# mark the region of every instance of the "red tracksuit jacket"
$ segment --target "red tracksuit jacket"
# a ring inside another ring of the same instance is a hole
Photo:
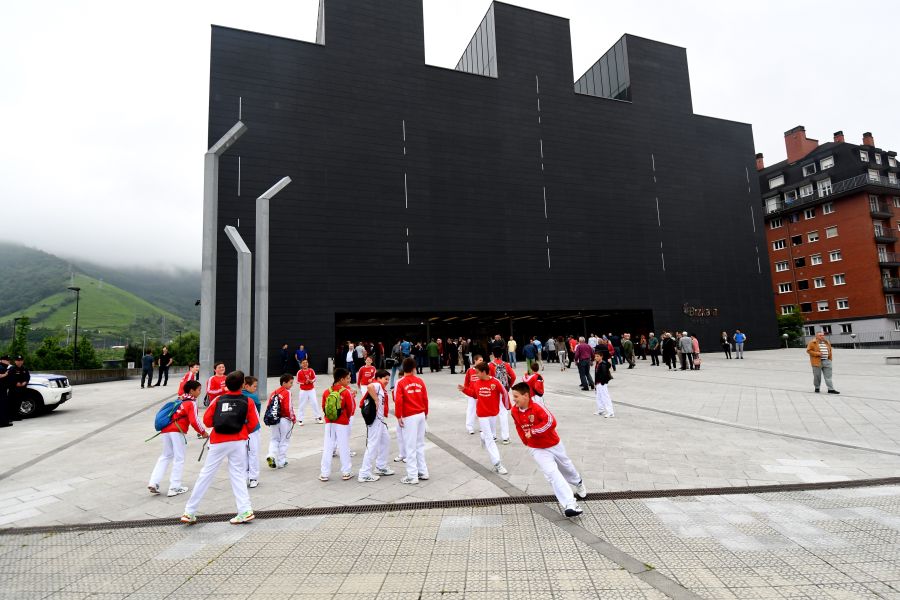
[[[533,373],[525,377],[525,381],[528,385],[531,391],[532,396],[544,396],[544,381],[542,376],[538,373]]]
[[[177,392],[178,396],[184,396],[184,386],[188,381],[197,380],[198,375],[189,371],[183,376],[180,382],[178,388]]]
[[[527,408],[523,410],[514,406],[510,411],[518,433],[523,443],[528,447],[541,449],[553,447],[561,442],[556,430],[556,421],[551,412],[538,403],[531,401]]]
[[[510,403],[508,394],[502,384],[495,378],[491,377],[489,380],[483,380],[479,379],[464,389],[465,394],[476,399],[476,415],[479,417],[493,417],[498,415],[501,401],[506,409],[510,409]]]
[[[206,388],[207,394],[209,398],[210,404],[219,396],[227,392],[225,385],[226,376],[221,376],[213,375],[208,380]]]
[[[377,369],[373,366],[362,366],[357,373],[357,383],[359,388],[364,390],[368,385],[370,383],[374,380]]]
[[[282,386],[281,386],[270,395],[267,407],[271,404],[276,394],[279,398],[279,416],[287,419],[294,423],[296,422],[296,419],[291,401],[291,397],[290,390]]]
[[[423,381],[415,375],[409,374],[401,378],[396,384],[394,392],[395,413],[398,418],[403,418],[421,413],[428,414],[428,399],[427,390]]]
[[[316,377],[315,371],[311,368],[308,368],[297,371],[296,378],[301,390],[313,390],[315,385]]]
[[[197,433],[203,433],[205,430],[203,426],[199,424],[196,418],[196,411],[195,402],[192,397],[181,398],[182,404],[175,412],[173,416],[173,421],[160,432],[163,433],[173,433],[178,432],[186,434],[191,426]]]

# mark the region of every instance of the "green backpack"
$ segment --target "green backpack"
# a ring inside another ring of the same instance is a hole
[[[330,389],[325,401],[324,412],[326,419],[333,422],[340,418],[342,407],[341,390]]]

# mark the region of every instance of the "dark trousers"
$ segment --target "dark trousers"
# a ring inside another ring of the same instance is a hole
[[[9,397],[7,387],[3,386],[0,389],[0,425],[5,425],[11,423],[13,414],[13,408],[11,399]]]
[[[347,368],[350,372],[351,378],[351,383],[356,383],[356,373],[357,369],[355,361],[347,361]]]
[[[730,343],[723,343],[722,346],[724,351],[726,355],[726,359],[730,359],[732,358],[731,354]]]
[[[145,378],[148,386],[153,386],[153,375],[154,375],[152,366],[149,368],[142,368],[141,383],[141,388],[145,387]]]
[[[634,368],[635,366],[635,356],[633,353],[625,356],[626,360],[629,364],[629,368]]]
[[[652,365],[659,366],[660,363],[659,358],[659,350],[651,350],[650,353],[652,364]]]
[[[439,371],[440,369],[439,357],[429,357],[429,367],[431,372]]]
[[[160,381],[164,379],[163,386],[167,385],[168,379],[169,366],[158,366],[158,376],[156,386],[160,386]]]
[[[578,360],[577,366],[580,378],[582,389],[590,389],[594,388],[594,383],[591,377],[590,370],[590,360]]]
[[[683,352],[681,356],[681,370],[687,370],[686,364],[690,366],[690,370],[694,370],[693,357],[693,353],[689,353]]]

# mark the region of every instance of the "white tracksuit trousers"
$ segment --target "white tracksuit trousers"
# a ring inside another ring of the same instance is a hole
[[[295,415],[298,423],[302,423],[306,405],[309,404],[312,408],[313,414],[315,418],[322,418],[323,414],[320,402],[318,401],[315,389],[309,390],[301,390],[299,392],[299,397],[298,404],[295,410]]]
[[[493,421],[492,432],[493,430],[495,437],[498,430],[499,430],[501,440],[508,440],[510,435],[509,426],[509,410],[505,408],[501,401],[498,416],[492,417]]]
[[[268,456],[274,458],[277,467],[283,467],[287,459],[287,452],[291,438],[293,425],[289,419],[282,417],[277,424],[270,426],[270,440]]]
[[[494,439],[493,422],[496,417],[479,417],[478,420],[480,428],[480,433],[482,444],[488,454],[492,466],[496,465],[501,462],[499,450]]]
[[[428,477],[428,470],[425,459],[425,434],[426,430],[425,426],[426,420],[424,412],[409,416],[404,417],[403,438],[406,450],[405,451],[407,476],[416,479],[421,474]]]
[[[211,484],[220,465],[224,461],[228,462],[229,476],[238,514],[251,510],[251,504],[246,482],[247,464],[247,440],[240,440],[210,444],[206,460],[185,508],[185,513],[194,515],[202,499]]]
[[[612,401],[608,389],[608,384],[601,384],[597,383],[595,387],[597,410],[602,414],[613,416],[614,412]]]
[[[386,469],[389,450],[390,438],[387,425],[383,420],[376,418],[372,425],[367,427],[367,444],[366,449],[359,472],[360,477],[368,476],[372,475],[373,466],[378,469]]]
[[[527,448],[552,488],[554,493],[563,508],[573,507],[576,503],[575,497],[571,485],[576,485],[581,481],[581,477],[571,460],[567,455],[564,445],[560,443],[547,449]]]
[[[474,432],[476,420],[477,420],[476,409],[476,405],[477,403],[475,399],[467,396],[466,426],[467,431],[470,433]]]
[[[398,456],[401,460],[405,461],[406,457],[406,448],[404,438],[404,428],[400,427],[399,422],[396,428],[398,447]]]
[[[260,443],[261,431],[259,428],[258,430],[250,434],[248,440],[248,466],[247,473],[248,479],[259,480],[259,449]]]
[[[352,468],[349,444],[350,430],[349,425],[345,425],[334,423],[326,423],[324,429],[324,434],[323,453],[321,463],[321,475],[325,477],[330,477],[331,472],[334,449],[337,448],[341,467],[341,474],[351,473]]]
[[[159,486],[170,464],[172,466],[170,475],[169,484],[170,489],[181,486],[186,444],[185,436],[178,432],[160,434],[163,445],[163,450],[157,461],[149,480],[149,484]]]

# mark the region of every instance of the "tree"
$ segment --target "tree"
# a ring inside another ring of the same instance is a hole
[[[71,348],[63,348],[57,338],[53,337],[46,337],[36,350],[30,365],[32,369],[44,371],[54,371],[70,369],[72,365],[72,359]]]
[[[200,341],[198,332],[187,332],[178,337],[169,347],[174,360],[174,365],[186,365],[199,359],[199,349]]]
[[[28,361],[28,346],[27,339],[30,326],[30,320],[27,316],[18,319],[12,340],[8,348],[8,353],[10,356],[21,355]]]
[[[88,336],[79,338],[76,369],[98,369],[102,367],[102,362],[97,356],[91,340]]]
[[[777,316],[777,320],[779,329],[779,336],[788,335],[787,341],[789,347],[801,347],[803,344],[803,318],[799,310],[799,307],[795,306],[794,311],[788,314],[782,314]]]

